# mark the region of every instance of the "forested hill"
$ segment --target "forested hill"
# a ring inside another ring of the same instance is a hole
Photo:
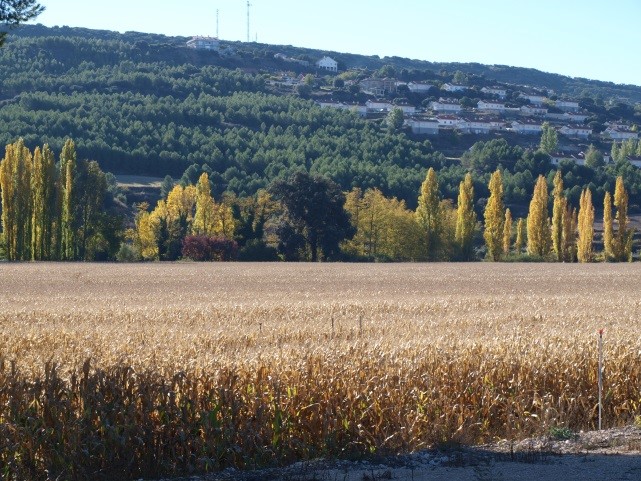
[[[0,154],[4,155],[4,146],[22,136],[31,149],[46,142],[57,152],[69,136],[76,141],[79,157],[98,161],[104,170],[119,173],[180,176],[192,164],[209,171],[216,195],[228,189],[242,196],[251,194],[294,171],[302,169],[329,176],[345,189],[377,187],[387,196],[396,196],[415,206],[418,189],[428,167],[437,168],[444,196],[455,199],[459,182],[472,163],[452,162],[433,150],[430,143],[387,128],[385,124],[362,120],[349,111],[322,109],[304,95],[283,94],[266,81],[277,71],[293,70],[297,74],[313,71],[309,68],[273,57],[277,53],[313,61],[327,52],[284,46],[222,42],[222,53],[193,50],[185,47],[186,38],[130,32],[123,34],[113,32],[64,27],[25,26],[13,32],[4,48],[0,49]],[[446,69],[475,73],[471,80],[490,84],[496,79],[554,88],[558,92],[578,92],[579,87],[605,98],[619,95],[641,100],[641,88],[578,80],[529,70],[464,64],[444,64],[333,53],[342,68],[394,69],[408,79],[447,78]],[[510,149],[511,157],[475,165],[477,194],[484,196],[490,171],[497,163],[509,167],[515,174],[507,188],[507,201],[524,202],[537,174],[549,172],[549,164]],[[579,170],[567,182],[568,188],[592,182],[606,190],[612,177]],[[492,152],[505,152],[504,144],[491,146]],[[356,93],[351,100],[363,101]]]

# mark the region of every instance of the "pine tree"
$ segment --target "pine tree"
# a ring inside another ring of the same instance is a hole
[[[566,212],[567,202],[563,194],[563,182],[561,172],[557,171],[554,178],[554,187],[553,194],[554,200],[552,222],[552,239],[553,249],[557,259],[560,262],[564,260],[564,254],[563,231],[564,221],[563,217]]]
[[[594,216],[595,212],[592,202],[592,195],[590,190],[587,188],[582,191],[580,201],[580,207],[578,215],[578,230],[577,257],[579,262],[591,262],[593,255],[592,246],[594,234]]]
[[[461,254],[461,258],[465,260],[471,260],[473,257],[473,241],[476,229],[477,219],[473,206],[474,202],[474,188],[471,174],[468,173],[463,181],[459,184],[459,190],[457,210],[457,218],[455,236],[455,241]]]
[[[604,198],[604,209],[603,220],[604,228],[603,232],[604,254],[605,260],[614,259],[613,242],[613,229],[612,206],[611,194],[606,191]]]
[[[551,239],[548,218],[548,197],[547,184],[544,177],[540,175],[536,183],[532,199],[530,205],[527,221],[528,253],[532,255],[537,255],[543,257],[549,253]]]
[[[519,218],[517,225],[517,232],[515,244],[515,251],[517,255],[520,255],[524,246],[526,242],[526,222],[524,218]]]
[[[503,254],[507,257],[510,253],[512,236],[512,219],[511,212],[508,207],[505,212],[504,226],[503,235]]]
[[[421,228],[423,232],[426,249],[427,258],[431,260],[436,260],[438,256],[438,252],[440,248],[439,241],[441,234],[440,201],[440,197],[437,176],[433,168],[429,168],[425,179],[421,186],[420,195],[418,199],[418,206],[415,214],[417,222]]]
[[[484,213],[485,224],[484,231],[484,237],[486,245],[488,257],[494,261],[500,260],[502,255],[502,246],[504,223],[503,188],[502,173],[498,170],[492,174],[489,184],[490,195]]]

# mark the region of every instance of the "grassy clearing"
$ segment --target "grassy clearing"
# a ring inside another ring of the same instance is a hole
[[[352,456],[410,451],[449,441],[475,443],[501,438],[516,439],[565,427],[574,431],[594,427],[596,420],[596,331],[606,328],[605,427],[627,424],[641,411],[641,343],[638,335],[641,306],[638,295],[641,272],[636,265],[478,264],[362,265],[262,264],[198,264],[98,265],[50,264],[0,265],[0,461],[7,478],[34,479],[59,476],[63,479],[94,477],[125,478],[274,465],[319,456]]]

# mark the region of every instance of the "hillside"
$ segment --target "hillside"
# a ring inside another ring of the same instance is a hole
[[[476,88],[501,82],[517,83],[554,89],[557,95],[580,94],[597,131],[609,120],[622,118],[631,123],[641,119],[630,102],[602,102],[612,97],[641,100],[641,87],[616,85],[558,76],[527,69],[471,64],[441,64],[398,58],[381,58],[269,45],[221,42],[221,53],[185,48],[186,38],[130,32],[124,34],[68,27],[25,26],[16,31],[0,54],[0,147],[22,136],[30,147],[47,142],[58,151],[67,137],[75,138],[80,156],[98,161],[103,169],[119,174],[179,177],[190,166],[209,171],[216,196],[227,190],[245,196],[300,168],[331,177],[345,189],[377,187],[387,196],[396,196],[415,206],[418,188],[428,167],[437,168],[444,196],[455,199],[459,181],[471,166],[476,173],[477,193],[484,197],[489,172],[500,165],[508,170],[507,202],[525,203],[537,174],[549,175],[552,165],[544,159],[535,159],[527,148],[539,142],[531,137],[505,157],[494,136],[474,138],[456,135],[433,141],[388,127],[384,118],[365,120],[345,110],[321,109],[312,100],[330,94],[345,101],[362,102],[368,97],[350,87],[332,88],[332,76],[317,76],[312,92],[274,86],[279,76],[315,73],[313,68],[275,58],[276,53],[309,61],[331,53],[343,68],[355,69],[346,78],[394,72],[400,79],[445,82],[467,73],[467,81]],[[566,186],[573,200],[580,186],[594,183],[598,196],[613,185],[612,179],[621,169],[597,172],[580,166],[567,166]],[[490,142],[481,157],[448,160],[433,147],[457,158],[479,139]],[[637,174],[630,171],[631,199],[638,204]],[[430,97],[412,98],[421,105]],[[489,163],[478,160],[489,155]]]

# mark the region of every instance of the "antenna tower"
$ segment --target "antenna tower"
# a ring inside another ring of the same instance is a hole
[[[217,8],[216,13],[216,38],[219,38],[219,11]]]
[[[249,44],[250,40],[250,7],[252,6],[249,0],[247,2],[247,41]]]

